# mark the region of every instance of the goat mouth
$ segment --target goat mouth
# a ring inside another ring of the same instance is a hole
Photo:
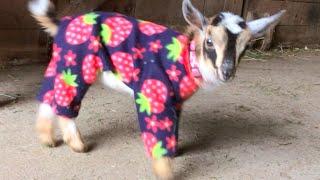
[[[234,80],[234,76],[233,76],[228,79],[223,81],[224,83],[228,83],[233,81]]]
[[[234,77],[235,79],[236,70],[234,69],[230,72],[226,74],[222,72],[224,71],[221,69],[219,69],[217,75],[218,79],[223,83],[227,83],[228,82],[233,81]]]
[[[222,76],[221,78],[221,75],[218,74],[218,79],[223,83],[227,83],[232,82],[235,78],[235,74],[234,74],[227,78],[227,79]]]

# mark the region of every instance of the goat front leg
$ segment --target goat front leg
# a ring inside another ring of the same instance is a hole
[[[60,128],[61,128],[63,135],[63,139],[66,144],[75,152],[82,153],[87,151],[87,147],[84,143],[80,132],[76,126],[76,125],[73,119],[71,119],[64,117],[59,116],[58,119]]]
[[[153,169],[154,173],[159,179],[164,180],[170,180],[174,179],[173,168],[172,162],[172,158],[167,157],[163,157],[158,159],[153,159]]]
[[[54,130],[54,125],[55,115],[52,109],[49,105],[45,104],[40,104],[38,115],[36,122],[36,130],[38,134],[40,140],[43,145],[50,147],[55,147],[56,145],[55,135]]]
[[[148,155],[152,158],[153,164],[153,170],[155,175],[160,179],[165,180],[169,180],[174,178],[172,158],[176,155],[177,144],[178,130],[178,114],[176,108],[167,104],[167,105],[160,117],[154,114],[148,115],[148,113],[143,113],[139,111],[138,116],[142,134],[141,136],[145,146]]]

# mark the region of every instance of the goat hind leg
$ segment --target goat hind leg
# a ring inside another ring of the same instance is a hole
[[[87,151],[87,146],[84,144],[83,139],[80,132],[76,126],[76,125],[73,119],[69,119],[64,117],[59,116],[58,119],[60,128],[61,128],[63,135],[63,139],[66,144],[75,152],[82,153]]]
[[[55,115],[52,109],[49,105],[45,104],[41,104],[39,108],[38,116],[36,122],[36,130],[38,134],[40,140],[42,144],[47,146],[50,147],[55,147],[56,145],[55,135],[54,130],[54,125]]]

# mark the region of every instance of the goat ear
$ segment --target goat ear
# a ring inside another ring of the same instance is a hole
[[[251,21],[247,23],[248,25],[248,27],[252,33],[253,36],[256,37],[263,35],[264,31],[273,24],[279,21],[282,16],[286,11],[287,10],[282,10],[276,14],[269,17],[267,17]]]
[[[202,29],[204,25],[208,24],[206,19],[199,10],[198,10],[194,7],[190,1],[191,0],[183,0],[182,8],[183,14],[185,19],[190,25],[195,26],[200,29]]]

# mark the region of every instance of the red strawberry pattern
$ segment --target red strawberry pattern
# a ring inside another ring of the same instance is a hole
[[[43,103],[47,104],[52,105],[52,104],[54,100],[55,91],[53,90],[49,90],[51,91],[46,92],[43,98]]]
[[[85,57],[82,63],[82,73],[84,81],[88,84],[91,84],[95,82],[97,77],[97,74],[102,71],[103,67],[103,64],[101,58],[97,56],[90,54]]]
[[[193,95],[198,88],[198,84],[196,80],[193,78],[188,76],[184,76],[186,77],[183,77],[179,85],[180,90],[178,91],[180,91],[180,95],[182,99],[187,99],[192,95]]]
[[[132,23],[125,18],[123,17],[110,17],[112,18],[107,18],[105,22],[103,23],[101,27],[102,27],[101,35],[103,38],[103,42],[107,45],[112,47],[116,47],[120,45],[122,42],[126,40],[131,33],[132,31],[133,26]]]
[[[130,83],[133,80],[137,80],[140,70],[134,68],[133,58],[131,54],[123,52],[115,52],[111,57],[112,62],[116,69],[118,74],[120,75],[120,79],[124,82],[126,83]]]
[[[71,21],[71,22],[68,26],[65,34],[66,40],[66,42],[72,45],[78,45],[84,43],[90,39],[93,29],[93,25],[97,24],[96,19],[99,15],[95,13],[90,13],[79,17]]]
[[[165,108],[165,104],[168,94],[168,90],[165,84],[162,82],[158,80],[154,79],[149,79],[145,80],[142,86],[141,91],[142,92],[138,93],[138,97],[136,101],[136,103],[140,105],[139,112],[141,113],[145,112],[149,115],[152,113],[162,113]]]
[[[167,56],[168,59],[173,61],[174,62],[180,61],[178,62],[183,63],[182,61],[184,57],[188,56],[189,55],[185,53],[189,51],[188,50],[186,45],[188,41],[188,40],[186,36],[180,35],[180,36],[172,38],[172,42],[166,46],[166,48],[169,52]]]
[[[163,26],[150,22],[146,21],[140,21],[139,26],[140,31],[144,34],[148,36],[151,36],[157,34],[163,33],[167,28]]]
[[[45,77],[54,77],[56,75],[57,63],[56,61],[51,60],[47,68],[45,73]]]
[[[158,159],[164,156],[168,152],[165,148],[161,147],[163,146],[163,142],[158,140],[153,134],[147,132],[143,132],[141,136],[145,146],[146,151],[148,156],[152,156],[154,159]]]
[[[171,156],[175,155],[178,134],[177,129],[177,124],[183,101],[190,97],[197,89],[200,81],[194,77],[189,64],[190,43],[186,37],[166,27],[145,21],[140,21],[123,15],[97,12],[78,16],[65,18],[62,22],[54,42],[52,58],[46,71],[44,84],[39,94],[38,99],[52,107],[58,115],[74,119],[78,114],[82,99],[88,89],[97,79],[97,74],[103,71],[111,71],[134,92],[140,126],[143,140],[147,153],[155,159],[165,156]]]
[[[143,132],[141,136],[144,143],[144,145],[146,149],[147,154],[150,156],[152,152],[153,147],[157,144],[158,140],[157,139],[153,134],[148,132]]]
[[[57,44],[53,44],[53,49],[52,60],[56,62],[59,61],[60,61],[61,57],[60,54],[62,50],[62,48],[60,48]]]
[[[65,107],[70,105],[74,98],[77,94],[77,89],[75,88],[79,85],[76,83],[77,75],[72,74],[71,69],[66,70],[68,71],[63,71],[61,75],[60,73],[56,78],[54,82],[55,99],[56,103],[60,106]]]
[[[54,77],[56,74],[58,60],[59,61],[61,60],[61,58],[60,54],[62,50],[57,44],[53,44],[53,50],[52,57],[48,66],[45,73],[45,77]]]

